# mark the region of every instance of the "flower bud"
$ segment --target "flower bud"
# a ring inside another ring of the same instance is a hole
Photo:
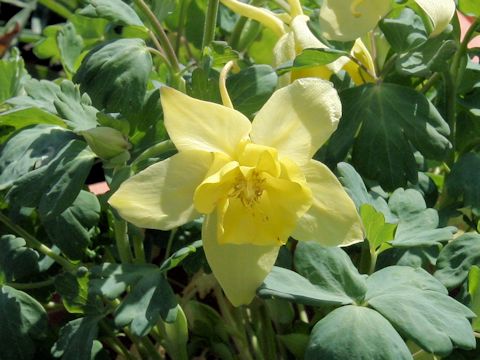
[[[108,160],[118,159],[127,160],[131,157],[128,152],[131,146],[125,136],[118,130],[108,127],[97,127],[81,132],[81,133],[92,150],[100,159]]]

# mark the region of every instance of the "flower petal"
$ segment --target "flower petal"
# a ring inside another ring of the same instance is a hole
[[[251,123],[244,115],[237,111],[221,105],[195,99],[171,88],[165,87],[161,87],[161,100],[165,117],[165,126],[172,140],[179,151],[190,150],[202,150],[212,152],[222,152],[232,156],[238,143],[243,139],[247,138],[251,128]]]
[[[372,58],[370,53],[360,38],[355,41],[353,48],[352,46],[351,55],[364,65],[366,69],[369,69],[370,74],[366,72],[356,63],[354,61],[350,60],[345,64],[343,68],[349,75],[356,85],[360,85],[367,82],[375,82],[375,79],[370,75],[371,74],[375,74],[375,66]]]
[[[332,172],[323,164],[312,159],[308,164],[302,167],[313,195],[313,204],[307,212],[298,222],[297,227],[292,235],[295,239],[303,241],[316,241],[325,246],[344,246],[363,241],[363,231],[362,224],[354,204]]]
[[[297,80],[291,84],[275,92],[257,114],[252,124],[251,139],[255,143],[277,148],[280,156],[285,156],[300,164],[306,163],[335,130],[341,115],[341,105],[339,97],[331,83],[317,78],[304,78]]]
[[[455,2],[452,0],[415,0],[416,2],[429,17],[432,22],[433,26],[433,30],[430,36],[435,36],[443,32],[450,22],[454,15],[456,7],[455,6]]]
[[[202,182],[205,177],[213,158],[211,153],[198,151],[187,151],[178,153],[170,158],[155,164],[142,171],[125,181],[115,193],[110,197],[109,202],[119,213],[123,218],[139,227],[166,230],[185,224],[199,216],[193,205],[193,197],[196,187]]]
[[[342,41],[348,41],[355,40],[374,28],[380,19],[387,14],[391,7],[392,0],[324,0],[320,9],[320,26],[322,30],[322,35],[327,39]]]
[[[203,246],[207,260],[213,272],[231,303],[236,306],[250,303],[254,297],[257,289],[271,270],[274,264],[278,254],[279,246],[259,246],[247,244],[242,245],[228,244],[220,245],[217,240],[217,217],[214,212],[206,217],[202,230]]]

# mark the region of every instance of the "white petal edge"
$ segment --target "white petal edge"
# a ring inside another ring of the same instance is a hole
[[[430,36],[435,36],[443,32],[450,22],[454,15],[456,7],[454,0],[415,0],[419,6],[429,17],[433,24],[433,30]]]

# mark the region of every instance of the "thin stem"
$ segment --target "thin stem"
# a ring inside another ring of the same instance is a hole
[[[51,258],[59,264],[65,269],[69,271],[73,270],[77,267],[75,265],[63,257],[54,252],[52,249],[42,243],[20,226],[14,223],[6,216],[0,212],[0,221],[6,226],[25,240],[28,246]]]
[[[186,20],[187,10],[190,4],[190,0],[182,0],[181,3],[179,19],[178,27],[177,32],[177,36],[175,44],[175,53],[178,56],[180,49],[181,44]]]
[[[170,233],[169,236],[165,253],[165,261],[170,255],[173,243],[173,240],[177,231],[177,228],[173,228]]]
[[[10,283],[6,283],[6,285],[19,290],[23,290],[36,289],[53,285],[55,278],[50,278],[45,280],[36,282],[26,283],[15,283],[17,282]]]
[[[370,264],[368,272],[369,275],[373,273],[375,270],[376,265],[377,261],[377,257],[378,255],[375,249],[370,249]]]
[[[127,229],[127,223],[125,220],[118,218],[114,216],[113,220],[115,240],[116,240],[116,245],[119,256],[122,263],[132,263],[133,256],[131,251]]]
[[[104,330],[108,337],[102,339],[107,345],[119,355],[124,357],[128,360],[135,360],[135,357],[131,355],[129,351],[121,341],[117,337],[114,333],[112,329],[107,324],[104,319],[99,322],[100,327]]]
[[[435,84],[440,78],[441,80],[441,74],[439,73],[434,73],[423,85],[420,91],[424,94],[426,94]]]
[[[164,141],[156,144],[152,146],[140,154],[132,163],[132,167],[136,167],[142,161],[162,155],[168,152],[174,151],[176,149],[175,146],[171,140],[166,140]]]
[[[305,307],[303,304],[297,304],[297,308],[299,315],[299,319],[303,322],[308,324],[309,322],[308,316],[306,312]]]
[[[454,81],[455,87],[458,83],[459,79],[459,74],[460,64],[462,59],[466,53],[468,48],[468,44],[474,36],[477,29],[480,25],[480,17],[477,17],[474,22],[467,31],[461,43],[459,48],[455,54],[450,68],[450,72]]]
[[[234,108],[231,99],[230,99],[226,85],[226,82],[227,76],[230,70],[234,67],[235,63],[233,60],[229,60],[222,69],[220,73],[219,80],[219,85],[220,93],[223,105],[232,109]]]
[[[53,0],[38,0],[38,2],[42,5],[46,7],[50,10],[63,17],[66,19],[68,19],[74,14],[67,9],[67,8]]]
[[[219,4],[219,0],[208,0],[208,4],[205,22],[204,31],[202,42],[202,49],[210,45],[213,40],[214,40],[216,24],[217,17]]]
[[[158,50],[153,48],[147,47],[148,51],[154,55],[155,55],[162,59],[162,61],[166,63],[168,66],[172,66],[171,65],[169,61],[166,57],[165,54]]]
[[[379,74],[380,79],[381,78],[385,78],[388,73],[392,70],[398,57],[398,54],[394,54],[386,61],[382,69]]]
[[[134,0],[136,5],[140,8],[142,12],[146,15],[150,22],[156,35],[172,66],[173,69],[177,74],[180,70],[180,65],[177,58],[172,46],[161,24],[156,16],[145,2],[144,0]]]
[[[349,54],[349,58],[356,64],[366,73],[371,77],[377,82],[380,79],[375,75],[377,74],[372,73],[364,64],[353,56]],[[361,75],[363,80],[363,78],[362,74],[360,71],[360,77]]]
[[[139,263],[142,264],[146,262],[144,246],[143,237],[139,235],[133,235],[133,245],[135,256],[135,263]]]

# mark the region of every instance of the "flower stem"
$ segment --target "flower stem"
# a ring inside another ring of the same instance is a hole
[[[42,5],[46,7],[53,12],[65,18],[65,19],[69,19],[73,14],[67,8],[53,0],[38,0],[38,2]]]
[[[213,40],[214,40],[216,24],[217,17],[219,4],[219,0],[209,0],[207,10],[204,28],[204,32],[202,42],[202,49],[210,45]]]
[[[114,215],[113,221],[115,238],[116,242],[117,249],[120,259],[122,263],[132,263],[133,256],[131,251],[127,229],[127,223],[125,220],[118,218]]]
[[[26,283],[15,283],[17,282],[10,283],[6,283],[6,285],[19,290],[23,290],[36,289],[49,286],[53,284],[55,280],[55,278],[50,278],[45,280],[36,282]]]
[[[136,168],[140,162],[141,162],[150,158],[158,157],[159,156],[168,152],[174,151],[176,149],[175,146],[171,140],[166,140],[152,146],[144,151],[132,162],[132,168]]]
[[[50,248],[42,243],[20,226],[14,223],[6,216],[0,212],[0,220],[3,224],[21,237],[26,241],[27,246],[28,246],[51,258],[59,264],[66,270],[70,271],[75,269],[77,267],[75,265],[60,255],[56,253]]]
[[[149,20],[158,39],[173,69],[176,73],[180,73],[180,65],[174,51],[172,46],[161,24],[156,16],[145,2],[144,0],[134,0],[135,3],[141,10]]]

